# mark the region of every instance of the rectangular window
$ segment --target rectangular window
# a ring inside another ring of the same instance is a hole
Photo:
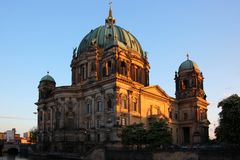
[[[174,115],[174,119],[177,120],[178,120],[178,114],[176,112]]]
[[[184,113],[184,120],[188,120],[188,114],[186,113]]]
[[[102,103],[103,102],[99,101],[97,103],[97,112],[102,112]]]
[[[87,127],[85,128],[90,129],[91,127],[91,121],[87,121]]]
[[[173,119],[172,118],[172,111],[169,111],[169,118]]]
[[[122,126],[126,126],[126,118],[122,118],[121,120],[121,124]]]
[[[107,75],[110,75],[111,73],[112,67],[111,69],[112,65],[111,67],[111,61],[108,61],[107,66]]]
[[[89,114],[91,113],[91,106],[89,102],[86,107],[86,113]]]
[[[122,107],[125,109],[127,109],[127,101],[126,97],[123,97],[122,100]]]
[[[134,101],[133,104],[133,111],[137,111],[137,102]]]
[[[107,110],[109,111],[113,111],[112,101],[113,100],[109,99],[107,101]]]

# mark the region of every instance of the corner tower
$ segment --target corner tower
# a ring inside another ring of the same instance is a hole
[[[46,73],[48,74],[41,78],[38,88],[39,90],[39,100],[41,100],[49,98],[51,95],[56,86],[56,83],[53,77],[49,75],[49,72]]]
[[[208,103],[206,100],[206,95],[204,91],[203,83],[204,77],[198,66],[194,61],[190,60],[187,54],[187,60],[182,63],[181,64],[178,70],[175,74],[176,90],[176,100],[178,105],[179,117],[178,116],[180,133],[179,135],[180,143],[183,144],[194,144],[205,143],[208,139],[208,130],[209,122],[207,118],[207,109]]]

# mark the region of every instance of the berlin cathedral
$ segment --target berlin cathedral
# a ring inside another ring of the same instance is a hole
[[[187,57],[187,60],[180,64],[178,70],[175,74],[176,98],[170,97],[159,85],[149,85],[149,76],[150,66],[147,55],[134,35],[117,25],[112,15],[112,10],[110,5],[109,14],[105,21],[105,25],[102,25],[92,30],[83,38],[78,47],[74,49],[71,63],[72,81],[70,86],[56,86],[55,79],[48,74],[41,79],[38,87],[39,93],[39,99],[36,103],[38,112],[38,145],[42,150],[51,151],[70,151],[79,152],[83,150],[83,146],[108,142],[114,143],[121,142],[121,129],[128,125],[141,122],[147,127],[150,121],[157,118],[162,118],[166,119],[170,127],[174,144],[183,145],[188,145],[205,143],[208,139],[208,130],[209,122],[207,118],[207,108],[208,104],[204,90],[203,83],[204,77],[197,64]]]

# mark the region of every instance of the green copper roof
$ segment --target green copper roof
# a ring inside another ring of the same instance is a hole
[[[92,46],[95,46],[100,48],[103,49],[110,47],[110,46],[118,44],[127,47],[125,48],[129,48],[137,52],[142,56],[145,57],[145,53],[143,51],[141,46],[138,41],[131,33],[124,29],[116,25],[111,25],[105,24],[107,25],[100,26],[95,29],[90,31],[83,39],[80,44],[78,50],[78,54],[80,54],[83,52],[88,51],[88,48]]]
[[[179,73],[181,71],[188,70],[197,69],[195,70],[200,70],[197,64],[193,61],[188,59],[189,60],[184,61],[180,66],[179,69]]]
[[[45,76],[41,78],[40,82],[43,81],[50,81],[55,83],[55,81],[53,77],[48,74],[46,75]]]
[[[109,14],[105,21],[105,25],[100,26],[95,29],[90,31],[83,39],[80,44],[78,48],[77,54],[80,54],[87,51],[92,47],[96,47],[101,49],[105,49],[110,47],[116,45],[123,47],[127,49],[133,49],[131,50],[138,52],[143,58],[147,57],[145,51],[144,53],[141,46],[137,39],[129,32],[126,30],[116,25],[115,24],[115,20],[112,15],[112,10],[110,5]]]

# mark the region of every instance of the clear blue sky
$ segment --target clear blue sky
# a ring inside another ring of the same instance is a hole
[[[205,88],[208,100],[210,104],[208,114],[209,119],[212,123],[211,127],[217,122],[219,109],[217,109],[217,103],[225,97],[234,93],[240,93],[240,0],[225,1],[221,0],[203,0],[199,1],[183,0],[173,0],[169,1],[155,0],[113,0],[113,15],[116,19],[118,25],[128,30],[137,37],[144,50],[148,51],[151,68],[150,75],[150,83],[153,85],[159,84],[170,96],[174,96],[175,86],[174,77],[174,73],[182,62],[186,59],[186,53],[190,53],[190,59],[194,60],[199,66],[205,78]],[[33,113],[36,109],[35,103],[38,97],[38,84],[41,77],[45,75],[48,70],[55,79],[58,86],[70,84],[71,76],[70,64],[71,60],[73,47],[78,46],[82,38],[92,29],[104,24],[104,21],[108,13],[108,0],[89,0],[85,1],[75,0],[41,0],[37,1],[27,0],[0,0],[0,71],[1,75],[0,82],[0,132],[15,127],[19,133],[27,131],[32,127],[36,125],[36,117]]]

